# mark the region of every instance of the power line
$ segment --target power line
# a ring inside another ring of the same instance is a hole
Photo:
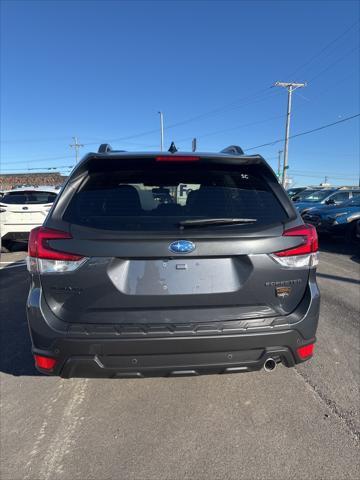
[[[267,87],[256,92],[250,95],[233,101],[223,106],[203,113],[176,123],[169,125],[166,129],[174,128],[188,123],[217,113],[225,110],[234,105],[240,101],[244,101],[256,97],[268,91],[272,87]],[[347,29],[326,45],[317,53],[314,55],[306,62],[289,74],[290,77],[311,63],[332,45],[342,38],[360,22],[358,20],[350,25]],[[0,142],[1,144],[16,143],[25,143],[53,141],[60,141],[65,139],[68,137],[52,137],[54,138],[31,139],[5,140]],[[153,129],[136,134],[109,140],[110,141],[123,141],[130,139],[148,135],[159,132],[157,129]],[[315,79],[356,49],[356,47],[346,54],[315,76],[311,78],[311,80]],[[99,143],[97,142],[88,142],[83,145],[89,145]],[[236,107],[251,105],[253,101],[245,105],[240,105]],[[267,96],[259,101],[262,101],[269,97]],[[257,103],[258,100],[253,103]]]
[[[352,24],[343,32],[338,36],[322,48],[319,52],[314,55],[306,62],[299,67],[294,70],[293,72],[288,75],[290,77],[297,73],[297,72],[301,70],[308,65],[314,60],[317,58],[332,45],[342,38],[350,31],[359,23],[359,19]]]
[[[351,120],[360,116],[360,113],[352,116],[341,119],[335,122],[318,127],[307,131],[292,135],[288,138],[294,138],[305,135],[328,128],[337,124],[343,123],[347,121]],[[284,141],[284,137],[276,140],[259,145],[245,149],[245,151],[249,151],[267,146],[275,145],[277,143]],[[54,160],[68,158],[72,156],[64,156],[60,157],[49,157],[38,159],[30,159],[30,161],[42,162],[46,162],[50,160]],[[13,164],[26,163],[29,159],[28,160],[13,162],[5,162],[2,164]],[[254,125],[255,123],[240,126],[233,128],[243,128],[246,126]],[[349,156],[355,156],[355,154],[343,154]],[[212,132],[210,135],[216,134],[221,132]],[[322,154],[326,155],[328,154],[323,152]],[[204,136],[199,135],[201,136],[197,136],[201,138]],[[188,140],[186,139],[182,139],[181,141]],[[319,152],[315,153],[319,155]],[[272,120],[269,119],[265,121]],[[257,123],[261,122],[256,122]]]
[[[360,116],[360,113],[355,115],[342,119],[332,123],[303,132],[296,134],[290,136],[289,138],[294,138],[312,133],[318,131],[328,128],[337,124],[343,123],[347,121],[351,120]],[[277,143],[284,141],[284,138],[282,138],[274,141],[263,144],[245,149],[244,151],[249,151],[267,146],[275,145]],[[19,162],[7,162],[11,164],[16,163],[25,163],[27,160]],[[48,161],[50,158],[45,158],[36,161]],[[65,156],[60,158],[66,158]],[[59,168],[64,168],[62,167],[56,167]],[[2,170],[5,171],[10,171],[8,170]],[[273,157],[276,158],[278,157]]]
[[[254,123],[232,127],[228,129],[219,130],[201,135],[197,135],[198,138],[202,138],[219,134],[224,133],[241,128],[267,122],[274,119],[283,118],[283,115],[279,115]],[[156,148],[158,144],[147,144],[135,142],[130,142],[125,140],[125,136],[121,138],[116,138],[108,139],[109,142],[123,141],[127,144],[147,148]],[[68,137],[60,137],[58,138],[50,138],[21,140],[9,140],[0,142],[1,143],[13,143],[20,142],[20,143],[48,141],[55,140],[60,140]],[[353,72],[353,73],[344,77],[336,82],[328,88],[321,90],[320,95],[321,96],[326,92],[330,90],[335,86],[351,77],[358,72]],[[69,158],[72,156],[62,156],[60,157],[43,157],[39,159],[28,159],[32,161],[45,161],[55,159]],[[104,137],[103,137],[97,141],[84,143],[84,146],[100,144]],[[193,136],[177,139],[178,143],[185,141],[191,140]],[[180,123],[171,125],[166,128],[173,128],[183,122],[178,122]],[[157,133],[158,129],[145,132],[148,133]],[[308,99],[311,101],[318,100],[318,95],[317,97]],[[301,105],[296,107],[296,110],[303,107]],[[11,162],[1,162],[5,165]],[[19,164],[24,162],[15,162]],[[311,80],[315,78],[314,76]],[[198,117],[193,117],[194,119]]]
[[[255,98],[259,96],[259,94],[269,91],[271,87],[267,87],[253,94],[220,107],[176,123],[168,125],[165,130],[171,129],[215,114],[234,109],[240,108],[264,101],[269,98],[279,94],[266,95],[261,98]],[[126,142],[126,140],[157,133],[159,129],[154,129],[123,137],[108,139],[109,142],[123,141],[126,143],[146,147],[156,147],[155,143],[150,145],[140,143]],[[32,139],[7,140],[1,141],[0,144],[15,143],[22,143],[41,142],[62,140],[68,137],[58,137],[54,138]],[[319,76],[352,52],[358,48],[356,47],[322,71],[314,77],[311,78],[311,81]],[[245,100],[253,97],[254,101],[244,104],[237,105],[235,104],[241,100]],[[92,142],[87,142],[80,146],[85,146],[98,144],[100,140]],[[208,136],[218,133],[205,134]],[[234,127],[235,130],[238,127]],[[206,135],[202,135],[203,138]]]
[[[237,126],[226,129],[219,130],[201,135],[197,135],[197,138],[203,138],[216,135],[230,131],[238,130],[239,129],[264,123],[280,118],[284,118],[284,115],[278,115],[266,119],[258,121],[245,124],[237,125]],[[25,163],[28,161],[33,161],[38,163],[64,159],[67,158],[72,158],[72,155],[68,155],[66,156],[45,157],[37,158],[32,158],[24,160],[19,161],[3,162],[2,165],[8,165]],[[193,136],[189,137],[182,138],[177,140],[176,143],[184,142],[185,141],[192,140]],[[145,147],[158,147],[158,145],[149,145],[139,144]],[[138,143],[133,145],[139,145]]]
[[[240,108],[256,103],[261,102],[276,95],[270,91],[271,87],[266,87],[244,97],[239,98],[218,108],[210,110],[201,114],[194,116],[178,122],[169,125],[163,130],[168,130],[201,119],[229,110]],[[148,135],[158,133],[158,129],[153,129],[134,134],[116,138],[108,139],[109,142],[123,141]],[[38,139],[34,140],[30,139],[1,141],[0,143],[13,143],[20,142],[25,143],[35,141],[47,141],[64,139],[65,137],[60,138],[46,139]],[[87,142],[83,144],[85,146],[99,143],[100,141],[94,142]],[[238,102],[243,102],[252,99],[254,100],[244,104],[241,103],[237,106]],[[267,95],[263,95],[264,93],[268,93]]]
[[[223,106],[184,120],[169,125],[163,130],[168,130],[174,128],[185,125],[185,124],[211,116],[215,115],[222,112],[227,111],[234,109],[243,108],[250,105],[264,101],[271,97],[277,95],[270,92],[270,87],[266,87],[268,88],[263,89],[256,93],[230,103]],[[117,142],[124,141],[130,139],[148,135],[155,133],[158,133],[158,129],[154,130],[151,130],[128,136],[108,139],[109,142]],[[255,100],[244,104],[236,105],[236,103],[242,100],[246,100],[252,98]],[[259,98],[254,98],[255,97],[259,97],[259,93],[269,92],[269,94],[264,96],[264,95]],[[83,145],[91,145],[96,144],[99,142],[90,142]]]
[[[260,121],[247,124],[244,124],[233,127],[227,129],[217,130],[213,132],[207,133],[201,135],[197,135],[197,138],[203,138],[216,135],[223,133],[229,132],[235,130],[258,124],[265,123],[272,120],[286,117],[286,115],[280,115],[272,117],[265,120]],[[345,77],[336,82],[328,88],[324,89],[320,92],[320,95],[330,90],[335,86],[353,76],[354,72],[352,74]],[[192,136],[181,138],[176,140],[176,143],[184,142],[192,139]],[[309,99],[309,101],[315,101],[319,98],[317,97]],[[299,105],[295,109],[296,111],[304,106]],[[298,95],[298,92],[294,91],[292,92]],[[152,147],[157,145],[151,145]]]
[[[340,177],[338,176],[343,176],[343,174],[338,172],[320,171],[312,171],[313,174],[318,174],[322,176],[326,175],[335,176]],[[292,174],[293,173],[302,174],[308,173],[308,170],[303,170],[291,169]],[[349,175],[353,176],[357,176],[359,174],[357,173],[349,173]]]
[[[314,76],[309,79],[308,81],[309,83],[320,76],[324,73],[326,72],[335,65],[341,61],[349,55],[360,48],[358,45],[357,47],[355,47],[333,62],[324,69]]]
[[[184,125],[190,122],[202,119],[212,115],[233,109],[244,107],[265,100],[274,95],[266,95],[261,98],[256,98],[267,92],[268,92],[270,87],[268,87],[255,92],[250,95],[236,100],[223,106],[170,125],[166,128],[169,129]],[[342,38],[360,22],[357,21],[350,25],[347,29],[326,45],[306,62],[292,72],[289,76],[293,75],[307,66],[314,60],[322,55],[322,53]],[[54,138],[6,140],[1,142],[2,144],[15,143],[20,143],[63,140],[67,137],[58,137]],[[126,142],[126,140],[157,133],[159,129],[154,129],[127,136],[108,140],[111,141],[123,141],[130,144],[132,142]],[[346,56],[356,49],[353,49],[342,57],[331,64],[311,79],[312,80],[316,78],[340,61]],[[227,131],[235,130],[238,128],[243,128],[243,126],[239,126],[224,130],[210,133],[199,136],[198,137],[202,138],[206,136],[210,136]],[[242,102],[251,99],[255,100],[244,105],[235,105],[239,102]],[[156,147],[156,145],[132,144],[147,147]],[[100,142],[90,142],[83,145],[93,145]],[[34,160],[35,161],[46,161],[49,159],[45,158],[44,159]],[[252,147],[250,150],[258,147]],[[15,162],[19,164],[24,162]],[[289,137],[294,139],[294,136]],[[272,141],[269,145],[273,144]],[[65,156],[60,158],[66,158]]]
[[[208,133],[206,133],[202,135],[197,135],[197,138],[203,138],[211,136],[213,136],[231,131],[237,130],[239,129],[264,123],[271,121],[275,119],[283,118],[286,116],[284,115],[276,115],[278,116],[274,116],[267,119],[249,123],[240,125],[226,129],[219,130]],[[194,137],[186,137],[184,138],[178,139],[177,138],[176,143],[178,143],[190,140]]]
[[[73,158],[73,155],[68,155],[64,156],[47,157],[35,158],[27,158],[24,160],[18,161],[2,162],[2,165],[8,165],[25,163],[30,161],[31,162],[35,162],[39,163],[52,161],[56,160],[60,160],[68,158]]]
[[[355,73],[358,74],[358,72],[352,72],[351,74],[344,77],[329,86],[328,88],[322,89],[318,95],[314,97],[310,98],[306,98],[309,102],[317,101],[319,98],[323,96],[323,94],[331,90],[340,83],[341,83],[350,78],[354,76]],[[296,107],[296,111],[304,106],[304,103],[301,107],[301,105]],[[305,98],[305,97],[302,96],[297,92],[294,94],[300,96],[300,98]]]
[[[292,175],[297,176],[312,178],[324,178],[324,175],[311,174],[310,172],[307,174],[298,174],[293,171],[288,172]],[[330,174],[328,174],[326,175],[328,179],[345,180],[352,180],[357,177],[355,176],[341,177],[332,175]]]
[[[0,142],[1,144],[18,143],[35,143],[39,142],[56,141],[61,141],[65,140],[69,138],[68,136],[63,136],[65,137],[55,137],[36,139],[20,139],[16,140],[12,139],[8,140],[4,140]]]
[[[312,158],[314,155],[321,155],[330,157],[334,157],[339,158],[339,156],[344,157],[352,157],[357,158],[359,157],[359,153],[347,153],[341,152],[341,154],[333,152],[319,151],[302,151],[301,154],[302,156],[306,155],[310,156],[311,154]]]
[[[52,170],[65,169],[69,169],[73,168],[73,165],[62,165],[64,166],[48,167],[37,167],[21,169],[17,169],[20,171],[15,171],[12,169],[10,169],[2,170],[2,172],[14,173],[15,174],[20,173],[26,171],[26,172],[30,171],[39,170],[45,171],[46,170]]]
[[[353,119],[360,116],[360,112],[358,114],[348,117],[345,118],[332,123],[303,132],[289,136],[289,139],[294,138],[312,133],[318,131],[328,128],[337,124],[339,124]],[[252,147],[244,149],[244,151],[249,151],[267,146],[274,145],[285,140],[286,139],[282,138],[270,142]]]
[[[259,93],[248,96],[243,98],[242,100],[246,100],[252,98],[255,100],[248,103],[237,105],[236,104],[240,99],[224,106],[204,113],[176,123],[168,126],[167,128],[173,128],[201,119],[226,111],[242,108],[246,106],[261,102],[273,96],[278,94],[270,92],[271,87],[267,87],[267,88],[260,90]],[[268,95],[263,95],[258,98],[260,92],[268,92]]]

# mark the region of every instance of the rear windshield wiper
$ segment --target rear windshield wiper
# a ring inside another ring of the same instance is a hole
[[[225,225],[240,224],[244,224],[255,223],[258,219],[250,218],[209,218],[205,219],[190,219],[178,222],[178,225],[183,228],[188,227],[193,227],[213,225]]]

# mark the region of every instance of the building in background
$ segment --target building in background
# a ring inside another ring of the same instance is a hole
[[[24,186],[40,186],[44,185],[51,186],[56,186],[60,185],[64,182],[67,177],[62,175],[57,172],[48,173],[47,171],[43,173],[28,173],[6,174],[0,174],[0,191],[9,190],[15,187]]]

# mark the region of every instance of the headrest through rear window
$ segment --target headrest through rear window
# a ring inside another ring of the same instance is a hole
[[[141,207],[139,195],[135,187],[127,185],[121,185],[115,189],[108,190],[105,196],[103,206],[103,211],[105,215],[113,216],[122,215],[132,215],[137,214],[141,211]]]

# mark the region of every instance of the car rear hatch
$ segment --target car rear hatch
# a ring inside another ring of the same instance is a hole
[[[55,193],[43,191],[30,191],[17,191],[7,193],[0,201],[0,208],[2,215],[2,223],[9,225],[17,225],[21,224],[32,225],[41,225],[44,221],[50,209],[53,202],[56,197]]]
[[[41,276],[42,289],[46,300],[55,315],[67,322],[105,324],[178,324],[264,318],[285,315],[293,311],[303,298],[309,274],[309,267],[291,268],[281,266],[271,254],[298,246],[299,237],[283,236],[285,231],[299,222],[290,202],[270,169],[260,157],[196,156],[123,156],[93,156],[84,160],[72,176],[45,227],[65,231],[68,238],[51,238],[46,241],[49,248],[83,257],[72,271],[57,273],[44,270]]]

